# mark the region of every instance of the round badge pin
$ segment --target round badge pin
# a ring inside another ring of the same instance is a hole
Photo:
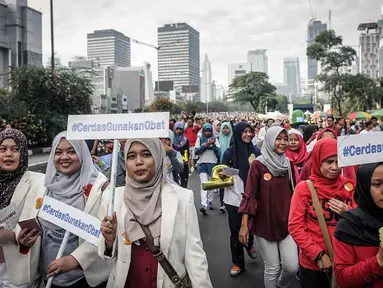
[[[272,179],[272,175],[269,173],[265,173],[263,177],[265,181],[270,181]]]
[[[352,191],[354,187],[353,186],[351,183],[346,183],[344,186],[344,187],[348,192]]]

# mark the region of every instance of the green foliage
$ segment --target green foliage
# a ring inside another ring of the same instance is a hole
[[[9,80],[10,91],[0,91],[0,115],[9,122],[13,122],[15,126],[20,128],[26,134],[28,134],[28,139],[33,143],[39,143],[44,140],[49,144],[57,133],[66,129],[66,124],[68,115],[73,114],[91,114],[91,97],[93,93],[93,87],[88,77],[86,77],[86,72],[77,71],[69,69],[62,69],[56,70],[53,74],[51,69],[31,67],[20,67],[12,70],[9,75]],[[39,123],[39,127],[33,127],[29,131],[27,127],[34,124]]]
[[[156,99],[149,107],[150,112],[169,112],[170,114],[174,114],[182,112],[181,111],[181,110],[177,105],[166,99]]]
[[[229,93],[231,97],[235,102],[244,103],[248,103],[252,106],[255,111],[264,110],[266,104],[266,99],[272,103],[270,104],[274,104],[276,87],[272,85],[269,81],[269,77],[265,73],[257,72],[250,72],[245,75],[235,78],[230,86]]]
[[[323,82],[325,84],[324,91],[331,93],[333,103],[334,101],[339,114],[342,115],[342,104],[346,99],[348,95],[345,92],[345,87],[347,84],[349,74],[342,74],[341,71],[342,67],[349,66],[351,65],[356,56],[356,51],[351,47],[343,45],[343,40],[341,36],[337,36],[333,30],[321,32],[316,38],[313,44],[307,48],[307,56],[320,62],[322,66],[322,73],[317,77],[319,81]]]

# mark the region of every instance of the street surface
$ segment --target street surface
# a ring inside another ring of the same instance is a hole
[[[221,214],[218,210],[219,206],[219,196],[216,194],[214,205],[216,209],[212,211],[208,211],[208,215],[204,216],[199,212],[200,204],[200,184],[198,174],[194,173],[189,179],[189,189],[194,191],[196,209],[197,209],[201,235],[204,247],[207,254],[210,276],[213,283],[213,287],[218,288],[264,288],[263,277],[263,263],[260,255],[258,251],[258,258],[255,260],[250,259],[246,253],[246,271],[236,278],[230,277],[230,271],[232,267],[229,239],[230,235],[226,214]],[[33,171],[45,173],[46,168],[46,164],[41,164],[49,159],[49,154],[43,154],[41,155],[34,155],[30,156],[29,161],[30,165],[36,165],[29,168]],[[294,279],[290,287],[295,288],[300,287],[299,282]],[[35,164],[40,163],[39,165]]]

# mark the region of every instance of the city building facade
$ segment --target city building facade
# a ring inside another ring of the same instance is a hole
[[[248,63],[231,63],[230,65],[229,63],[228,74],[228,86],[230,86],[235,78],[241,76],[245,75],[247,74],[249,70],[248,67]]]
[[[111,66],[115,65],[121,67],[129,67],[131,64],[131,43],[130,38],[124,35],[124,34],[113,29],[108,29],[106,30],[98,30],[87,34],[87,54],[88,60],[99,61],[100,65],[104,67],[107,66]]]
[[[39,67],[43,67],[42,50],[42,13],[28,6],[28,0],[4,0],[0,2],[0,74],[3,75],[9,72],[10,68],[17,67],[24,65]],[[4,87],[7,85],[6,76],[4,77],[0,77],[0,87]]]
[[[202,66],[202,75],[200,87],[200,101],[204,103],[213,101],[212,100],[212,77],[211,64],[208,58],[208,55],[206,55]]]
[[[359,46],[360,53],[359,58],[360,62],[359,65],[360,73],[368,75],[373,78],[378,78],[380,74],[379,73],[379,54],[380,42],[383,37],[383,11],[382,12],[382,19],[375,22],[363,23],[359,24],[358,29],[360,31],[362,31],[359,37]],[[383,5],[381,9],[383,10]]]
[[[186,23],[176,23],[174,24],[168,24],[158,28],[158,65],[159,81],[160,81],[158,89],[162,91],[161,86],[162,82],[173,81],[174,90],[178,92],[189,91],[189,93],[195,92],[199,92],[200,87],[200,37],[199,32]]]
[[[268,61],[267,50],[265,49],[258,49],[254,50],[248,51],[247,58],[247,62],[249,69],[250,72],[262,72],[268,74]]]
[[[315,40],[315,39],[322,31],[326,31],[327,29],[327,25],[326,23],[322,23],[321,21],[314,18],[315,19],[311,19],[308,25],[307,36],[307,45],[309,46],[313,44]],[[318,74],[318,64],[317,60],[313,59],[310,59],[309,56],[307,60],[308,66],[307,75],[307,79],[315,79]]]
[[[284,83],[286,83],[288,87],[288,91],[289,95],[293,99],[300,97],[301,90],[300,92],[301,86],[300,79],[301,79],[300,75],[300,71],[299,58],[284,58],[284,63],[283,61],[284,69]]]
[[[89,60],[85,57],[78,56],[68,62],[68,66],[69,68],[78,69],[88,69],[97,68],[101,67],[100,62],[95,60]]]

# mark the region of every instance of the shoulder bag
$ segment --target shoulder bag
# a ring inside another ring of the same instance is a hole
[[[332,267],[334,267],[334,252],[331,239],[329,234],[323,213],[321,208],[316,190],[311,180],[307,180],[306,182],[310,190],[314,207],[314,208],[316,212],[321,231],[325,241],[329,256],[332,262]],[[331,288],[335,288],[339,287],[336,282],[336,278],[333,269],[332,273],[331,282]]]
[[[161,266],[176,288],[193,288],[189,276],[187,272],[181,278],[178,274],[163,253],[160,248],[154,245],[153,237],[148,226],[143,225],[136,220],[141,227],[146,237],[146,243],[151,253]]]

